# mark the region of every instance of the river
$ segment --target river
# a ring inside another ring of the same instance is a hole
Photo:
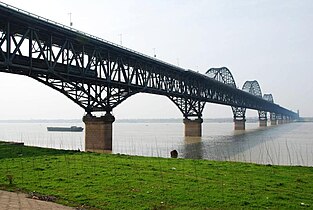
[[[203,123],[203,137],[199,138],[190,138],[184,137],[184,130],[183,123],[175,122],[167,122],[131,121],[124,122],[115,122],[113,130],[113,153],[147,156],[164,157],[169,157],[170,151],[176,149],[179,154],[179,158],[185,158],[219,160],[249,162],[262,164],[283,165],[292,165],[313,166],[313,123],[293,123],[274,126],[269,126],[265,128],[259,128],[257,123],[246,123],[246,131],[233,131],[233,123],[229,122],[207,122]],[[70,126],[74,123],[46,122],[40,122],[32,123],[28,122],[20,123],[16,123],[0,122],[0,140],[18,142],[22,142],[26,145],[61,149],[80,150],[84,150],[84,132],[47,132],[47,126]],[[80,122],[76,122],[75,125],[80,126],[85,126]]]

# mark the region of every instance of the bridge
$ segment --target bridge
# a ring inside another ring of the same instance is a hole
[[[275,103],[271,94],[262,94],[258,81],[247,81],[241,90],[236,87],[235,81],[229,70],[225,67],[209,69],[205,75],[189,70],[184,69],[134,51],[85,33],[0,2],[0,72],[24,75],[34,79],[60,92],[85,110],[86,114],[83,118],[85,125],[85,144],[86,150],[112,150],[112,125],[115,119],[111,113],[114,108],[131,96],[138,93],[145,93],[162,95],[168,97],[181,111],[184,118],[185,136],[202,136],[202,113],[206,102],[231,106],[234,114],[234,129],[245,129],[245,115],[246,109],[258,110],[261,127],[267,125],[267,113],[270,113],[271,124],[282,123],[298,118],[297,114]],[[96,112],[105,112],[105,116],[97,117],[92,115]]]

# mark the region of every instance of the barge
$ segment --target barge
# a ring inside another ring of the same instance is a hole
[[[83,131],[83,127],[73,126],[69,127],[47,127],[48,132],[49,131],[64,132],[79,132]]]

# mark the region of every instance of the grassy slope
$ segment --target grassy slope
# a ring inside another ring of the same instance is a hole
[[[52,195],[58,198],[58,202],[69,205],[85,205],[101,209],[240,209],[244,208],[248,209],[255,208],[263,209],[267,208],[274,209],[297,209],[302,208],[309,209],[313,207],[313,168],[307,167],[292,167],[270,166],[229,162],[218,162],[202,160],[170,159],[138,157],[119,155],[111,155],[73,152],[4,144],[0,142],[0,188],[5,189],[21,189],[27,192],[35,191],[44,195]],[[13,175],[13,185],[9,185],[7,175]]]

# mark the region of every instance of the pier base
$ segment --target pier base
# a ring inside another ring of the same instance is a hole
[[[284,120],[282,119],[278,119],[277,124],[278,124],[281,125],[279,124],[284,124]]]
[[[271,120],[271,125],[277,125],[277,120]]]
[[[194,120],[188,119],[187,118],[183,120],[185,127],[185,137],[201,137],[202,135],[202,125],[203,119],[199,118]]]
[[[259,126],[262,127],[266,127],[267,125],[267,120],[262,120],[264,119],[260,120],[259,121]]]
[[[242,120],[234,120],[234,129],[237,130],[245,130],[245,121],[247,120],[244,119]]]
[[[112,134],[113,130],[112,128],[112,124],[115,120],[114,116],[110,113],[106,113],[105,116],[98,117],[94,116],[87,115],[83,117],[83,121],[85,124],[85,151],[104,152],[102,151],[108,150],[112,150]]]

